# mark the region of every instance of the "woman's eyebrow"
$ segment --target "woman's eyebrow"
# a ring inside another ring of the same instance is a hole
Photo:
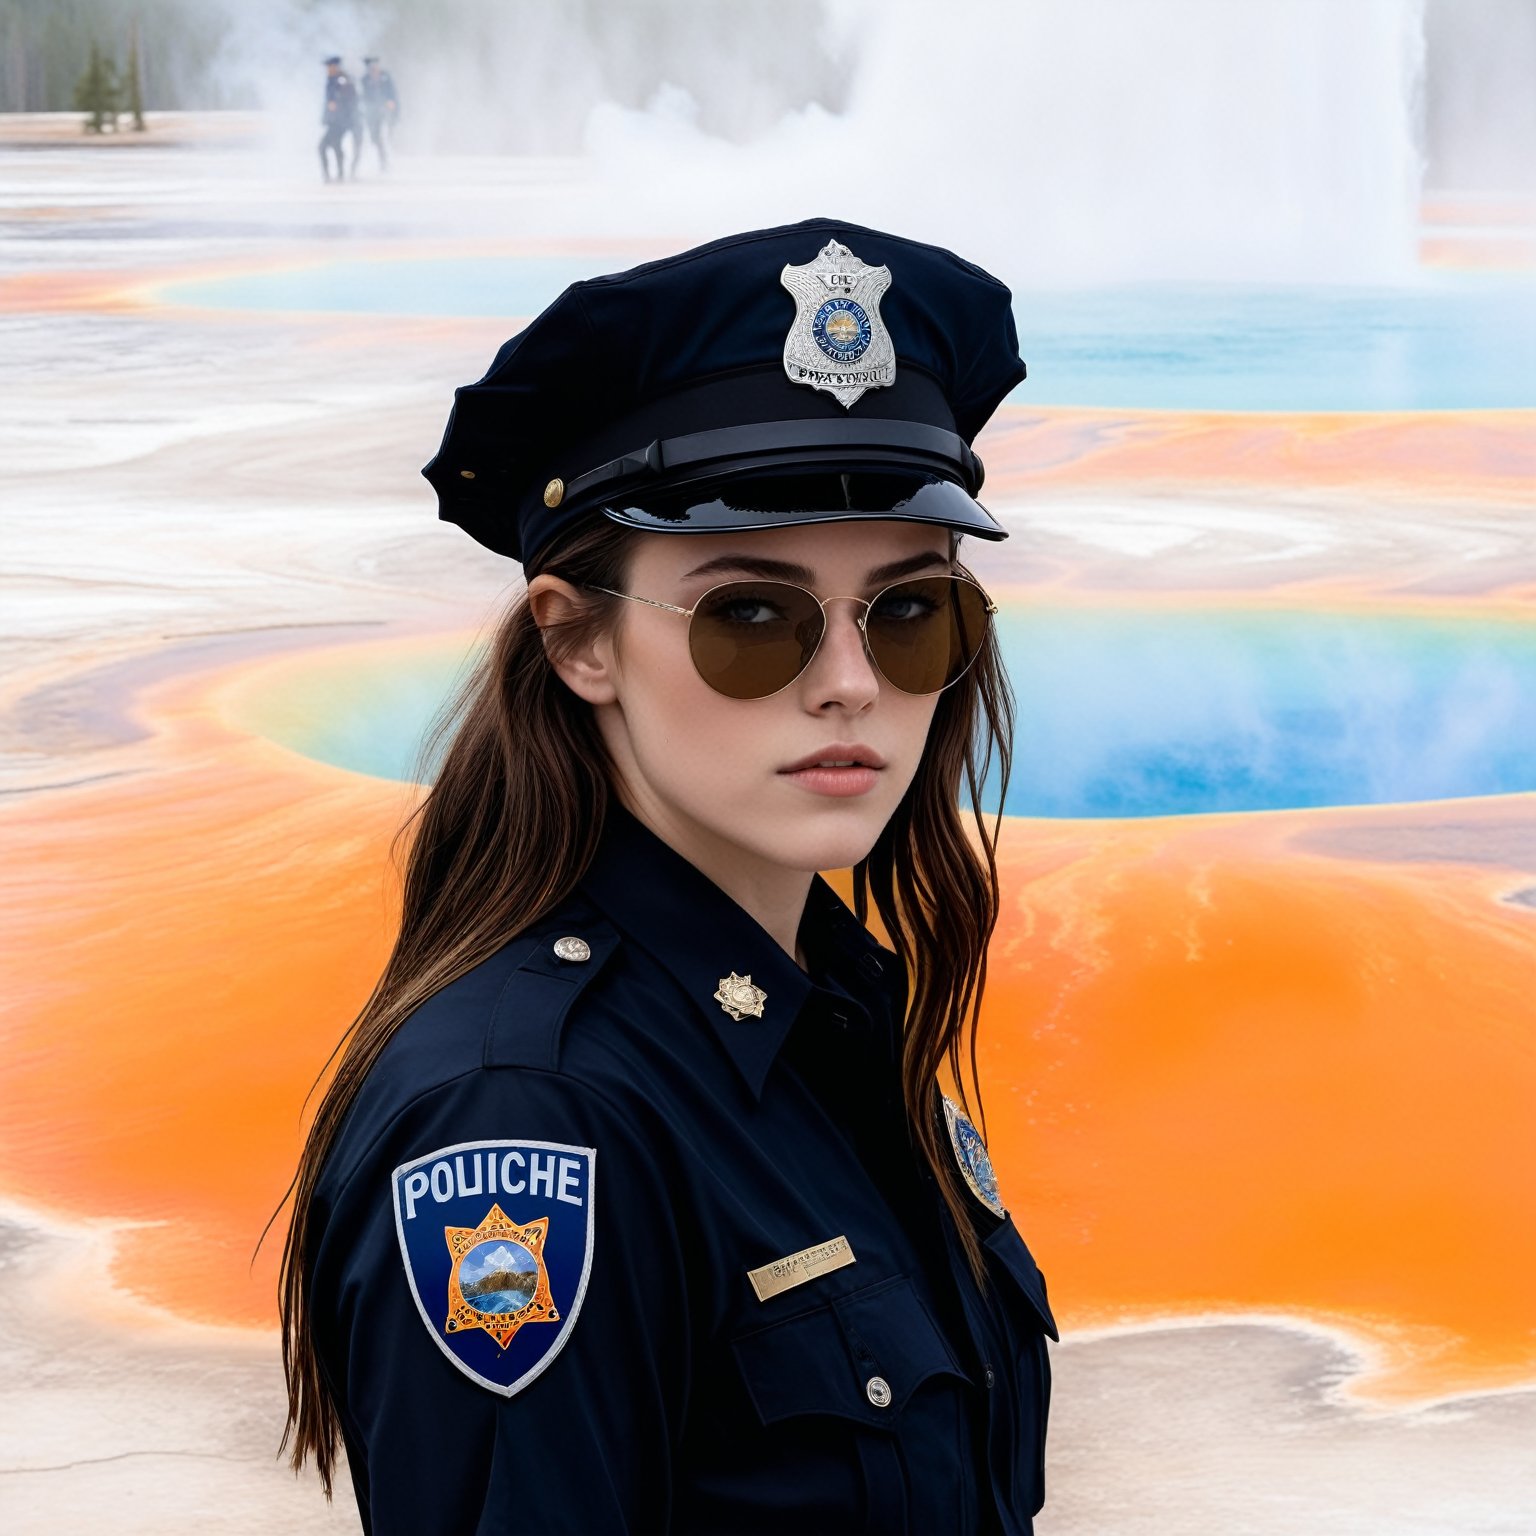
[[[763,579],[786,581],[808,586],[815,580],[815,571],[802,564],[747,554],[727,553],[716,557],[687,572],[681,579],[686,581],[700,576],[733,570]],[[865,585],[882,584],[930,567],[941,567],[947,571],[951,564],[948,556],[938,551],[926,551],[874,568],[866,574]]]
[[[867,585],[883,584],[928,568],[941,567],[947,572],[952,568],[949,555],[936,551],[925,551],[876,568],[870,571],[865,578]]]
[[[682,579],[689,580],[698,576],[725,571],[737,571],[764,579],[780,580],[804,584],[811,582],[815,573],[808,567],[796,563],[745,554],[726,553],[705,562],[687,573]]]

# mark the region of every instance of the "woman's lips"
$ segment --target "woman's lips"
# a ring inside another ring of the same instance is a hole
[[[882,756],[862,742],[835,742],[824,745],[781,771],[782,775],[812,793],[836,797],[850,797],[868,793],[874,786],[885,763]]]
[[[863,765],[845,767],[809,767],[785,773],[783,776],[812,793],[836,797],[856,796],[869,792],[877,782],[879,770]]]

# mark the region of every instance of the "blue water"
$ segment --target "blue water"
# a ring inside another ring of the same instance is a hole
[[[1265,612],[1145,612],[1127,609],[1037,607],[1009,602],[999,616],[999,634],[1018,699],[1014,774],[1004,807],[1010,814],[1052,817],[1128,817],[1428,800],[1536,790],[1536,623]],[[299,708],[289,697],[273,735],[294,749],[361,773],[406,780],[416,764],[426,724],[463,670],[460,652],[424,653],[403,663],[398,652],[352,671]]]
[[[1528,407],[1536,405],[1536,284],[1501,284],[1443,278],[1430,287],[1397,290],[1144,286],[1019,296],[1015,304],[1021,349],[1031,376],[1011,397],[1016,403],[1189,410],[1333,412]]]
[[[500,1315],[518,1312],[528,1305],[533,1295],[512,1291],[497,1290],[466,1297],[468,1304],[481,1314]]]
[[[515,258],[466,257],[450,259],[339,260],[310,266],[174,284],[158,291],[163,302],[202,308],[296,312],[327,312],[433,316],[529,317],[542,309],[572,282],[603,269],[565,258]]]
[[[999,630],[1018,699],[1014,773],[1005,808],[1017,814],[1070,817],[1135,816],[1428,800],[1536,789],[1536,625],[1508,622],[1286,613],[1159,613],[1004,606]]]
[[[1021,292],[1014,301],[1021,346],[1031,377],[1010,397],[1019,404],[1247,411],[1372,411],[1536,406],[1536,282],[1439,273],[1413,288],[1385,289],[1148,284],[1055,292]],[[568,283],[626,263],[555,258],[465,257],[335,262],[311,267],[176,284],[161,291],[165,302],[214,308],[484,317],[505,322],[505,332],[549,303]]]

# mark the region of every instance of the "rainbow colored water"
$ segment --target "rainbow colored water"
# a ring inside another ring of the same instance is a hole
[[[1031,377],[1009,397],[1015,404],[1175,410],[1332,411],[1523,408],[1536,407],[1536,286],[1506,278],[1441,272],[1409,289],[1148,284],[1018,293],[1015,299],[1016,323]],[[509,322],[538,312],[570,283],[593,273],[590,261],[459,256],[325,262],[163,285],[156,290],[161,303],[198,309],[494,318]]]
[[[1137,817],[1440,800],[1536,791],[1536,624],[1511,620],[1205,607],[1174,612],[1097,604],[1068,606],[1004,596],[997,621],[1004,658],[1018,697],[1015,760],[1004,811],[1026,817]],[[295,751],[356,773],[405,781],[431,777],[427,733],[468,664],[465,642],[451,639],[409,654],[350,655],[344,663],[317,657],[313,669],[246,699],[247,723]]]

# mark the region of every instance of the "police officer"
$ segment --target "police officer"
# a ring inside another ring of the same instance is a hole
[[[381,172],[388,169],[386,134],[392,135],[399,116],[398,94],[390,72],[382,67],[377,55],[364,57],[365,70],[360,83],[363,118],[369,135],[376,149]],[[358,133],[353,163],[354,177],[361,154],[362,139]]]
[[[343,69],[340,55],[332,55],[324,60],[327,78],[321,120],[324,132],[318,145],[323,177],[328,183],[332,178],[329,156],[335,154],[335,180],[343,180],[345,176],[345,137],[357,133],[357,91],[352,80]]]
[[[948,251],[830,219],[736,236],[568,290],[458,393],[441,449],[426,470],[444,517],[523,566],[529,582],[492,643],[413,835],[399,940],[321,1105],[298,1176],[282,1296],[295,1465],[313,1455],[328,1480],[343,1442],[365,1530],[373,1533],[701,1531],[1029,1532],[1041,1502],[1053,1322],[1043,1278],[1007,1208],[976,1126],[938,1069],[958,1066],[999,901],[988,826],[956,808],[984,737],[1006,752],[1005,690],[987,596],[956,558],[959,538],[1006,536],[982,505],[974,435],[1022,374],[1007,289]],[[816,870],[853,868],[856,916]],[[859,920],[872,901],[889,944]]]

